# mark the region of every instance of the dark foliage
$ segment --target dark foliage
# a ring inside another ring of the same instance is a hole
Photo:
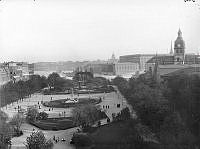
[[[188,148],[192,149],[196,147],[200,147],[200,109],[199,111],[200,103],[200,77],[196,75],[183,75],[179,76],[174,76],[167,78],[159,84],[155,82],[153,78],[145,78],[143,75],[136,79],[132,78],[128,81],[122,78],[118,77],[113,80],[113,84],[117,86],[122,94],[127,98],[128,102],[132,105],[134,110],[136,110],[137,115],[141,123],[149,128],[157,137],[160,144],[159,148],[163,149]]]
[[[4,106],[11,103],[19,100],[23,100],[23,98],[25,98],[36,92],[40,91],[42,88],[47,87],[47,82],[45,77],[43,75],[42,77],[38,75],[32,75],[28,81],[19,81],[15,83],[11,81],[4,85],[0,88],[0,101],[1,105],[0,106]]]

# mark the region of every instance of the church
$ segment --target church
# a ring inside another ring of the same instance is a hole
[[[183,39],[182,32],[179,28],[178,32],[178,35],[174,43],[174,50],[172,47],[172,43],[171,45],[171,49],[169,54],[166,54],[162,55],[156,54],[156,55],[146,62],[145,69],[146,72],[156,73],[159,77],[171,75],[172,73],[175,74],[182,72],[183,73],[195,73],[199,72],[200,73],[199,67],[200,67],[200,55],[190,54],[185,53],[185,47],[186,49],[185,42]]]

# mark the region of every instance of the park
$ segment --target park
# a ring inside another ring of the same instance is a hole
[[[84,89],[74,88],[77,90],[69,89],[72,91],[68,94],[59,94],[62,84],[60,85],[50,87],[53,92],[57,90],[57,94],[44,94],[44,92],[36,92],[28,96],[21,98],[2,107],[1,106],[1,110],[7,114],[10,121],[15,115],[20,114],[25,115],[26,119],[21,125],[20,129],[22,132],[22,134],[11,139],[12,149],[15,149],[19,147],[25,148],[25,143],[27,138],[33,133],[40,131],[42,131],[47,139],[54,140],[54,148],[56,149],[58,148],[63,149],[67,147],[72,149],[74,146],[70,144],[70,141],[73,135],[73,134],[77,132],[77,127],[79,124],[75,124],[73,117],[73,109],[74,109],[90,105],[94,106],[98,110],[97,113],[100,113],[97,119],[95,118],[93,123],[99,121],[98,124],[103,125],[107,123],[107,119],[112,120],[113,116],[113,113],[118,114],[126,105],[125,100],[117,93],[110,87],[99,87],[95,86],[95,91],[91,92],[91,87],[88,89],[84,87]],[[32,111],[37,111],[37,115],[40,115],[31,120],[27,119],[29,115],[28,113],[30,109],[35,109]],[[57,82],[61,83],[60,82],[60,77]]]

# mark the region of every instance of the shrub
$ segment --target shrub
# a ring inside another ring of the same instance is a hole
[[[48,118],[48,114],[45,112],[41,112],[37,115],[37,119],[40,120],[46,120]]]

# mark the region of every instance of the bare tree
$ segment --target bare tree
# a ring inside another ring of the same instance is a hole
[[[10,122],[11,126],[15,129],[14,130],[17,134],[18,135],[19,135],[21,126],[24,121],[24,117],[23,114],[17,113],[18,114],[14,115]]]

